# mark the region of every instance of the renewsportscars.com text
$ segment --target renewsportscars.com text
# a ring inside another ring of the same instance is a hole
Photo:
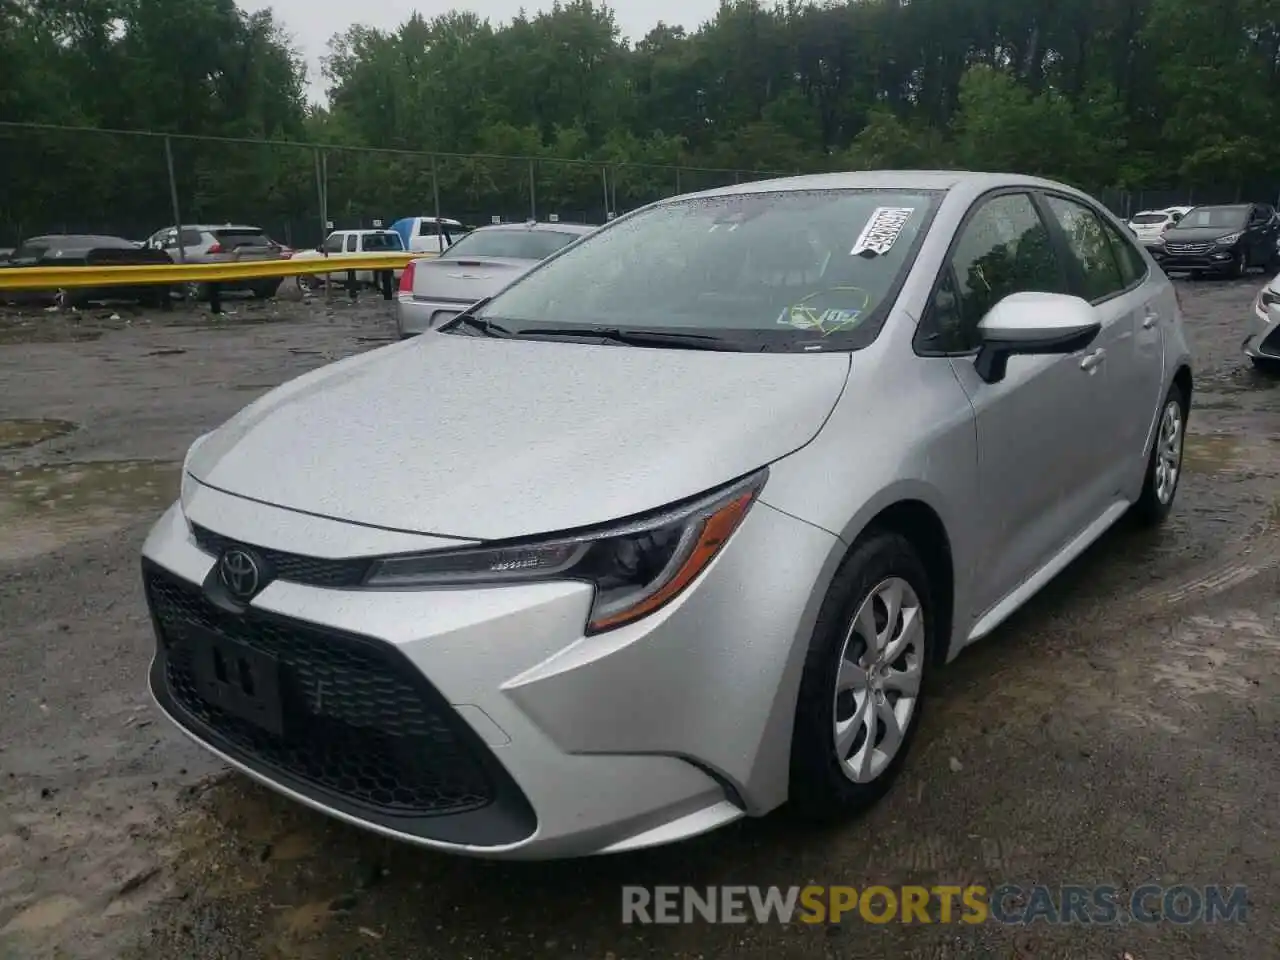
[[[1058,887],[1005,884],[991,888],[983,886],[799,886],[788,887],[730,886],[701,888],[670,886],[623,886],[622,891],[622,921],[627,924],[734,923],[823,924],[847,922],[922,924],[938,923],[1028,925],[1040,922],[1051,925],[1081,925],[1245,922],[1248,904],[1248,888],[1241,886],[1143,885],[1126,892],[1112,885],[1066,885]]]

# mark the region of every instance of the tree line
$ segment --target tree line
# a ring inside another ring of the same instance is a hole
[[[634,44],[622,38],[612,11],[597,0],[571,0],[502,25],[459,11],[430,19],[415,15],[391,32],[356,25],[333,39],[323,65],[327,104],[308,104],[305,62],[272,12],[245,13],[231,0],[0,0],[0,121],[252,139],[267,145],[174,140],[171,152],[184,219],[316,222],[322,190],[331,219],[429,213],[437,187],[447,213],[524,215],[531,208],[602,214],[606,199],[620,210],[675,192],[731,182],[731,174],[672,170],[677,166],[777,173],[882,167],[999,169],[1052,176],[1089,189],[1204,188],[1271,200],[1280,184],[1273,141],[1280,117],[1280,0],[860,0],[820,3],[725,0],[713,20],[691,28],[660,23]],[[0,230],[171,221],[163,140],[0,128]],[[429,152],[541,157],[536,165],[472,159],[429,160]],[[322,156],[281,141],[406,151],[395,154],[329,150]]]

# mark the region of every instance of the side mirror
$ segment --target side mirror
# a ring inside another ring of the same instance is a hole
[[[1183,215],[1180,213],[1173,213],[1170,218],[1170,219],[1173,224],[1177,224],[1181,220]]]
[[[1068,354],[1086,348],[1101,331],[1101,319],[1095,308],[1085,300],[1071,295],[1019,291],[1000,300],[978,324],[981,343],[975,362],[976,371],[985,382],[994,384],[1005,378],[1008,357],[1015,355],[1037,355]]]

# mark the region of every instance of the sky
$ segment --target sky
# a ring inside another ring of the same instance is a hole
[[[470,11],[496,22],[509,20],[524,7],[529,14],[551,7],[551,0],[389,0],[363,0],[353,3],[348,0],[240,0],[240,5],[249,12],[270,7],[307,59],[310,98],[323,101],[323,82],[320,72],[320,59],[332,34],[343,32],[355,22],[383,29],[395,28],[416,11],[428,19],[453,9]],[[623,35],[633,40],[641,39],[659,20],[671,25],[682,25],[691,31],[713,17],[719,5],[719,0],[614,0],[612,7]]]

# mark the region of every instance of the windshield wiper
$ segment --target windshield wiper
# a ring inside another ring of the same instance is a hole
[[[467,309],[456,315],[439,328],[441,332],[450,332],[462,326],[478,331],[481,335],[493,337],[508,337],[512,335],[512,331],[489,320],[483,319],[475,315],[477,311],[485,306],[492,298],[486,297],[470,305]]]
[[[587,340],[603,339],[609,342],[633,346],[671,347],[679,349],[725,351],[737,351],[741,348],[730,341],[713,335],[674,331],[626,330],[615,327],[567,327],[526,328],[518,330],[515,335],[543,338],[567,338]]]

